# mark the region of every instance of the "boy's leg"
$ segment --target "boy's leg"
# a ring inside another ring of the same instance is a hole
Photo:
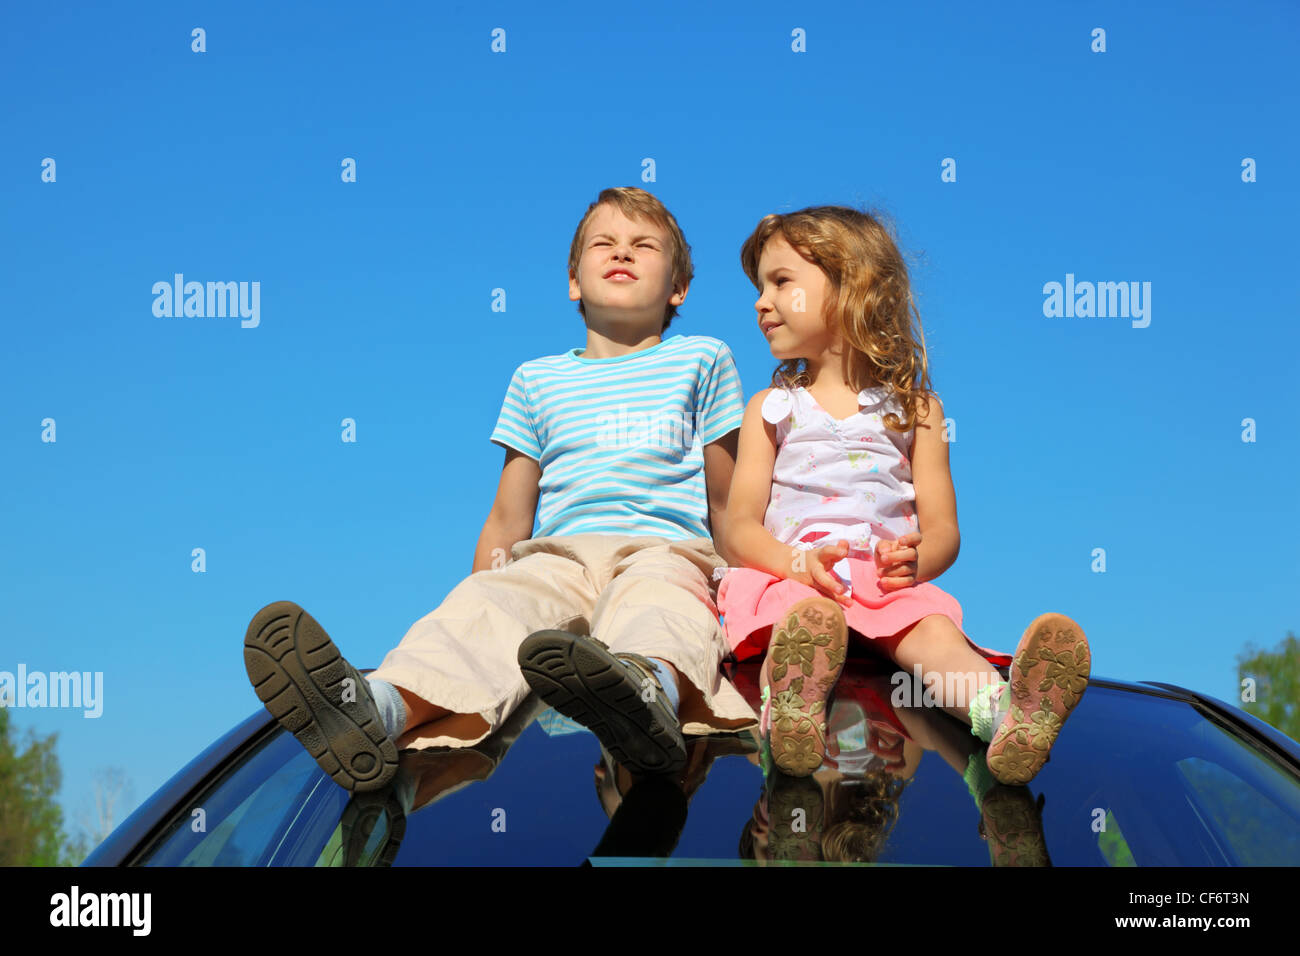
[[[501,569],[475,573],[460,583],[437,610],[418,621],[370,678],[390,684],[427,706],[407,718],[408,730],[392,741],[371,692],[371,683],[350,664],[311,615],[290,602],[276,602],[255,614],[245,638],[245,662],[251,682],[271,714],[300,740],[326,773],[347,790],[366,791],[385,786],[397,766],[397,747],[466,746],[482,740],[498,728],[529,691],[515,663],[518,645],[537,626],[571,627],[585,633],[596,593],[585,568],[550,538],[521,541],[511,553],[516,559]],[[413,731],[409,723],[424,713],[439,714],[429,733]]]
[[[350,792],[377,790],[387,785],[398,768],[398,752],[387,734],[365,678],[345,660],[324,629],[311,615],[293,602],[281,601],[265,606],[254,615],[244,637],[244,658],[247,675],[260,700],[283,728],[294,735],[328,776]]]
[[[519,650],[519,665],[536,692],[556,709],[591,729],[615,759],[636,773],[674,773],[685,760],[683,730],[698,733],[751,726],[757,721],[751,709],[717,668],[728,647],[709,587],[712,570],[723,563],[707,538],[672,541],[656,536],[588,536],[581,549],[600,594],[591,619],[591,639],[546,629],[531,635]]]
[[[633,654],[666,663],[678,684],[680,722],[686,731],[733,730],[756,723],[756,716],[736,690],[720,676],[719,664],[730,648],[719,620],[710,585],[712,570],[724,564],[708,538],[673,540],[648,538],[612,554],[609,581],[600,594],[591,618],[593,636],[605,642],[613,654]]]
[[[516,558],[499,570],[480,571],[463,580],[434,611],[417,621],[370,677],[394,685],[407,703],[408,715],[405,731],[396,741],[401,749],[474,745],[496,730],[530,692],[518,669],[517,648],[529,634],[544,627],[587,633],[596,593],[586,569],[561,538],[539,538],[517,543],[511,554]]]

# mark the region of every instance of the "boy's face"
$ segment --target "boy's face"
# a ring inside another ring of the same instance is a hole
[[[588,222],[576,276],[570,274],[570,299],[583,302],[588,324],[613,320],[622,324],[643,323],[657,332],[661,330],[668,304],[679,305],[685,300],[688,286],[673,287],[671,246],[667,230],[649,221],[628,219],[616,206],[601,204]]]

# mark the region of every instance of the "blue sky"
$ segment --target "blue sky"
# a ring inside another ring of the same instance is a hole
[[[103,716],[56,709],[15,711],[16,726],[59,735],[65,813],[75,823],[99,767],[123,767],[132,787],[123,816],[212,740],[260,706],[245,677],[240,646],[249,619],[264,603],[289,598],[309,609],[359,667],[372,666],[467,573],[503,458],[488,437],[516,365],[585,344],[563,271],[575,225],[603,186],[642,185],[670,206],[693,248],[696,278],[671,332],[718,336],[732,346],[748,396],[766,385],[774,365],[754,321],[754,291],[738,265],[739,246],[763,214],[830,202],[877,208],[894,219],[912,267],[936,387],[958,429],[950,452],[962,534],[961,557],[937,583],[959,599],[976,642],[1010,650],[1036,614],[1058,609],[1085,626],[1102,676],[1170,682],[1236,700],[1235,657],[1248,643],[1271,647],[1297,626],[1296,353],[1297,91],[1293,57],[1300,14],[1291,3],[863,5],[570,4],[557,11],[520,5],[158,3],[11,7],[0,35],[6,147],[0,152],[0,285],[7,311],[0,361],[0,670],[103,672]],[[259,282],[261,321],[155,317],[151,287],[179,272],[189,280]],[[1073,281],[1150,283],[1150,319],[1044,316],[1045,284]],[[191,52],[192,28],[205,28],[207,52]],[[340,181],[343,158],[356,159],[357,182]],[[507,290],[507,312],[492,312],[492,289]],[[191,571],[191,549],[206,549],[206,572]],[[341,442],[343,418],[357,422],[357,442]],[[506,52],[490,51],[495,27],[506,30]],[[791,51],[793,29],[806,30],[806,52]],[[1092,571],[1094,548],[1106,549],[1106,573]],[[1244,158],[1255,160],[1257,182],[1242,182]],[[1096,27],[1105,28],[1106,52],[1091,51]],[[42,441],[43,420],[55,420],[56,442]]]

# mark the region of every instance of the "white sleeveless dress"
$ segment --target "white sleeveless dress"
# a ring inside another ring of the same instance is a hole
[[[895,540],[918,529],[909,455],[914,431],[894,432],[883,423],[888,411],[902,416],[902,407],[884,386],[861,390],[858,413],[839,422],[818,404],[806,388],[773,389],[760,407],[765,420],[775,425],[778,447],[764,527],[778,540],[804,551],[843,539],[849,541],[850,553],[832,568],[854,600],[844,613],[849,627],[867,638],[890,636],[931,614],[944,614],[961,630],[961,609],[957,600],[929,581],[884,593],[879,587],[873,552],[880,539]],[[766,644],[757,634],[782,619],[787,608],[800,599],[822,593],[793,579],[780,578],[756,569],[727,567],[716,570],[713,578],[719,582],[717,605],[734,652],[739,659],[761,652]],[[1009,663],[1009,655],[970,644],[995,663]]]
[[[852,556],[871,560],[878,540],[894,540],[917,529],[909,454],[912,432],[895,433],[884,425],[884,415],[892,411],[901,417],[902,409],[884,387],[863,389],[858,396],[860,412],[840,422],[822,408],[805,388],[771,390],[760,409],[765,420],[775,425],[778,445],[769,504],[764,518],[765,529],[780,541],[805,550],[843,539],[849,542],[850,555],[833,568],[845,586],[852,586],[848,563]],[[731,567],[715,571],[714,580],[720,580]]]

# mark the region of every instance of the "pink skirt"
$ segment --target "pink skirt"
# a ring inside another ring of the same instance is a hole
[[[938,614],[948,617],[976,651],[995,665],[1010,665],[1012,654],[979,647],[962,631],[962,610],[956,599],[929,581],[887,592],[881,592],[875,561],[849,556],[852,586],[851,606],[843,607],[852,640],[855,632],[867,639],[890,637],[931,615]],[[791,579],[779,578],[760,570],[739,568],[727,572],[718,587],[717,604],[728,639],[738,661],[765,653],[772,626],[783,619],[791,605],[806,597],[824,596],[819,590]]]

